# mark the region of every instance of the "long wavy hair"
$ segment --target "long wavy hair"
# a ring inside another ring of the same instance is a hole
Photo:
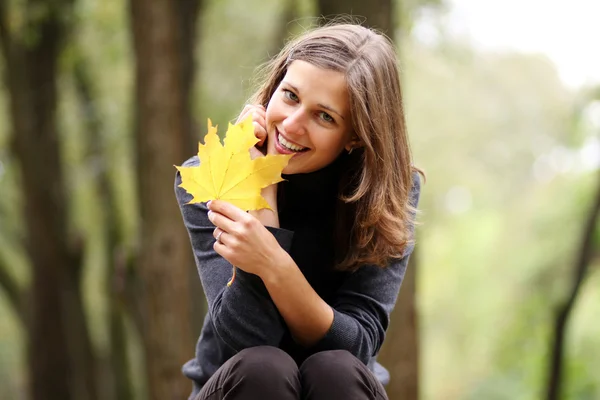
[[[261,83],[249,101],[266,107],[286,73],[288,66],[295,60],[301,60],[318,67],[345,73],[349,98],[352,134],[362,144],[346,158],[339,194],[335,237],[336,249],[336,269],[352,271],[365,264],[372,264],[383,267],[389,263],[390,259],[401,258],[407,246],[412,244],[411,228],[416,210],[410,206],[410,196],[414,171],[420,171],[414,167],[407,136],[397,58],[394,46],[387,37],[371,29],[359,25],[334,23],[311,30],[288,42],[278,55],[261,67],[259,78]]]

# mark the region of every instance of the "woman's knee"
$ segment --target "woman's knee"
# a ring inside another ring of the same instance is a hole
[[[307,373],[320,376],[327,375],[327,376],[339,374],[344,375],[356,369],[360,362],[358,359],[349,352],[345,350],[330,350],[316,353],[307,358],[302,365],[300,369],[302,373]]]
[[[347,351],[343,350],[331,350],[317,353],[307,358],[300,368],[300,372],[304,398],[310,399],[331,398],[343,398],[348,400],[359,399],[386,399],[385,391],[381,385],[374,376],[360,360]]]
[[[232,358],[235,365],[234,369],[246,378],[255,381],[259,381],[263,380],[271,382],[279,377],[285,379],[298,374],[298,368],[295,362],[287,353],[280,349],[270,346],[260,346],[245,349],[241,351]]]

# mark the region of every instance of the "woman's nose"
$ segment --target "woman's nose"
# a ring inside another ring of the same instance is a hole
[[[284,129],[286,133],[293,134],[304,134],[306,131],[305,127],[306,121],[305,115],[302,109],[300,108],[295,110],[285,118],[282,124]]]

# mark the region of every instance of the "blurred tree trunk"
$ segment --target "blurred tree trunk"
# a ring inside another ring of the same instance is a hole
[[[177,163],[180,164],[186,159],[196,154],[199,138],[197,124],[192,112],[193,107],[194,84],[196,80],[196,60],[195,56],[197,48],[197,22],[203,11],[204,0],[176,0],[181,42],[182,72],[181,76],[183,89],[181,93],[182,99],[182,117],[184,121],[184,136],[182,152],[182,159]],[[197,339],[200,333],[207,307],[205,298],[194,260],[190,257],[188,272],[189,276],[188,280],[190,288],[191,320],[193,339]],[[190,254],[192,249],[188,246]]]
[[[180,75],[182,89],[181,91],[182,113],[181,117],[184,122],[183,136],[184,136],[182,153],[186,159],[196,154],[198,142],[197,128],[195,120],[192,113],[192,102],[196,68],[195,56],[197,43],[197,37],[196,33],[198,17],[201,13],[203,6],[204,0],[176,0],[175,3],[179,29],[180,29],[179,36],[181,43],[179,50],[181,55],[181,64],[182,72]]]
[[[387,332],[386,339],[381,350],[378,359],[389,371],[391,376],[390,382],[386,388],[390,400],[414,400],[419,398],[419,338],[418,319],[416,301],[416,275],[418,260],[417,247],[410,258],[410,260],[396,305],[391,317],[391,322]]]
[[[143,338],[146,358],[148,393],[152,399],[182,399],[189,395],[192,384],[181,374],[181,365],[193,356],[194,347],[191,338],[190,313],[189,270],[191,262],[188,237],[183,226],[173,194],[174,164],[180,164],[184,159],[185,135],[186,127],[184,91],[184,64],[178,3],[171,0],[157,0],[150,2],[139,0],[130,0],[130,10],[134,47],[136,59],[135,124],[138,192],[140,211],[140,246],[137,269],[143,281],[142,294],[144,309],[144,320]]]
[[[375,28],[392,37],[393,37],[394,22],[394,5],[392,0],[372,0],[368,1],[360,0],[318,0],[318,14],[328,18],[341,14],[350,15],[357,17],[364,17],[366,20],[363,25]]]
[[[40,0],[29,0],[23,6],[22,12],[24,17],[22,25],[9,24],[11,11],[5,2],[0,2],[0,41],[5,62],[4,77],[10,96],[10,114],[14,152],[19,160],[23,192],[23,202],[26,230],[26,247],[33,273],[27,322],[30,394],[33,399],[96,399],[93,351],[88,333],[80,287],[82,240],[75,240],[69,235],[65,178],[61,162],[56,113],[57,99],[57,63],[71,18],[72,0],[55,1],[51,3]]]
[[[594,237],[600,214],[600,180],[599,180],[596,194],[593,200],[593,203],[585,221],[583,229],[580,248],[577,255],[573,270],[573,281],[571,290],[566,300],[558,308],[554,325],[549,366],[547,388],[547,400],[557,400],[562,398],[561,394],[563,375],[564,344],[568,320],[572,311],[582,283],[587,273],[588,268],[594,255]]]
[[[278,54],[285,44],[288,38],[291,34],[290,29],[290,23],[299,17],[298,0],[284,0],[282,13],[281,14],[276,22],[276,26],[270,50],[268,53],[271,56]]]
[[[391,376],[389,385],[386,389],[390,400],[415,400],[419,398],[419,343],[418,318],[416,304],[416,273],[418,269],[417,263],[418,259],[415,249],[410,261],[395,308],[391,316],[391,322],[386,335],[386,339],[380,353],[379,360],[389,371]],[[395,4],[390,0],[378,0],[369,2],[358,0],[318,0],[318,13],[326,17],[330,17],[341,14],[349,14],[366,18],[363,25],[375,28],[393,38],[395,25],[394,14],[395,16],[394,6],[401,6],[401,4]]]

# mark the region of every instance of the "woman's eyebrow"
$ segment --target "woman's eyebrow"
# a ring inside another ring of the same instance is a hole
[[[318,102],[317,106],[332,112],[336,114],[343,120],[345,120],[345,119],[341,114],[340,112],[329,106],[319,103]],[[289,82],[285,80],[281,82],[288,86],[292,89],[297,93],[300,93],[300,90],[294,85]]]
[[[322,104],[319,103],[318,106],[322,108],[332,112],[336,114],[343,120],[345,120],[345,119],[339,112],[332,108],[326,105]]]

